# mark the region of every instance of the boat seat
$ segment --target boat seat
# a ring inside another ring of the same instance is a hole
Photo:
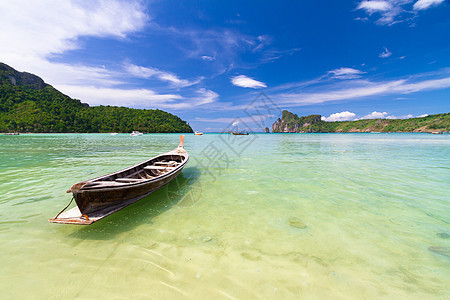
[[[176,168],[174,167],[158,166],[150,165],[152,166],[148,166],[144,167],[144,169],[149,170],[171,170]]]
[[[147,179],[143,179],[129,178],[118,178],[114,181],[125,182],[138,182],[146,180]]]
[[[82,187],[85,188],[89,188],[94,187],[94,188],[99,186],[102,185],[114,185],[119,184],[119,182],[111,181],[98,181],[94,182],[88,183]]]
[[[175,161],[170,161],[168,162],[156,162],[153,164],[158,165],[173,165],[175,164],[176,166],[177,162]]]

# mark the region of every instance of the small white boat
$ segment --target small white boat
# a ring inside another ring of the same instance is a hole
[[[203,135],[203,133],[201,132],[196,132],[193,134],[198,135]]]
[[[132,131],[131,136],[141,136],[144,134],[138,131]]]
[[[117,133],[113,132],[115,133],[111,133],[109,134],[114,136],[119,134]]]

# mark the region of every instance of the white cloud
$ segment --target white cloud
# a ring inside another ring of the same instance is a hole
[[[108,86],[122,84],[124,83],[122,73],[109,70],[107,68],[90,66],[75,64],[57,63],[51,62],[45,59],[24,57],[21,61],[20,65],[25,65],[25,67],[18,67],[12,63],[10,66],[20,71],[24,71],[36,74],[46,82],[54,86],[74,84],[75,85],[95,85]]]
[[[404,11],[403,10],[399,2],[410,1],[408,0],[391,0],[389,1],[361,1],[356,9],[359,10],[361,9],[365,11],[370,15],[377,13],[382,16],[375,22],[379,25],[391,25],[396,23],[395,18]]]
[[[391,9],[392,9],[392,4],[387,1],[361,1],[358,6],[357,9],[363,9],[370,13],[370,14],[376,12],[383,11],[387,11]]]
[[[251,50],[254,52],[261,51],[263,48],[272,43],[272,38],[268,35],[261,35],[257,37],[256,41],[257,45]]]
[[[166,94],[161,94],[149,89],[125,89],[89,86],[73,85],[63,85],[56,87],[61,91],[70,95],[75,98],[82,99],[82,101],[94,106],[99,105],[107,105],[133,107],[146,108],[158,108],[181,109],[187,109],[212,103],[218,100],[219,95],[213,91],[202,88],[196,91],[194,95],[187,97],[177,94],[168,93]]]
[[[281,50],[273,49],[269,49],[265,51],[262,52],[262,58],[259,60],[263,63],[268,63],[273,62],[283,57],[288,55],[292,55],[301,50],[301,48],[291,48],[293,49]]]
[[[397,116],[391,115],[384,117],[387,119],[406,119],[413,118],[415,117],[411,114],[407,114],[409,115]]]
[[[398,116],[390,115],[386,112],[380,112],[374,111],[371,113],[359,118],[356,118],[356,114],[353,113],[348,111],[343,111],[345,112],[331,114],[329,117],[326,117],[322,116],[321,120],[330,122],[339,121],[353,121],[365,119],[403,119],[413,118],[415,117],[411,114],[404,115],[402,116]],[[419,117],[426,116],[428,115],[421,115],[423,116],[419,116]]]
[[[217,101],[219,97],[220,96],[216,93],[214,91],[203,88],[199,89],[196,93],[200,96],[194,99],[198,100],[196,101],[196,105],[200,105],[212,103]]]
[[[203,88],[196,91],[195,90],[195,94],[188,97],[184,97],[180,96],[180,100],[176,102],[171,100],[164,103],[159,104],[159,107],[168,108],[178,110],[188,110],[194,108],[205,108],[217,101],[219,97],[219,95],[213,91]]]
[[[375,0],[371,1],[363,0],[365,1],[360,1],[355,10],[364,10],[369,16],[376,15],[376,24],[390,26],[398,23],[407,21],[413,24],[413,20],[417,17],[419,10],[427,9],[427,8],[441,4],[445,0],[419,0],[413,5],[414,0],[381,0],[377,1]],[[358,18],[361,20],[366,20],[363,18]]]
[[[371,113],[367,115],[366,115],[359,119],[379,119],[384,118],[389,114],[386,112],[379,112],[375,111]]]
[[[399,86],[405,81],[402,80],[396,81],[374,84],[367,82],[362,86],[356,85],[353,87],[342,89],[335,89],[323,92],[313,93],[294,93],[280,94],[278,97],[279,101],[285,105],[305,105],[314,104],[332,101],[345,100],[382,94],[392,91],[394,87]]]
[[[355,80],[347,82],[345,88],[339,87],[342,85],[320,86],[320,92],[303,92],[299,93],[291,92],[286,92],[272,95],[278,99],[278,104],[287,107],[292,107],[308,105],[334,101],[348,101],[365,97],[386,95],[393,94],[408,94],[421,91],[441,89],[445,89],[450,87],[450,76],[445,78],[424,80],[420,81],[415,81],[404,79],[382,82],[373,82],[366,80]]]
[[[155,77],[163,81],[166,81],[177,87],[185,87],[194,85],[200,82],[201,78],[195,81],[184,80],[186,79],[181,79],[174,74],[169,72],[160,70],[155,68],[139,66],[131,64],[126,64],[125,69],[129,74],[141,78],[146,78],[146,79],[150,78]]]
[[[264,88],[268,86],[265,83],[255,80],[244,75],[239,75],[231,78],[231,81],[233,85],[247,88]]]
[[[118,39],[124,39],[127,35],[143,28],[149,18],[144,12],[139,2],[113,1],[104,1],[100,0],[87,2],[73,1],[58,1],[44,0],[38,1],[17,0],[13,1],[0,1],[0,8],[0,56],[3,62],[16,68],[36,73],[45,78],[50,78],[52,72],[58,69],[61,64],[49,68],[43,68],[41,64],[46,63],[49,67],[51,56],[70,50],[81,48],[79,38],[83,36],[100,37],[112,37]],[[81,71],[92,69],[89,67],[76,65],[68,68],[66,64],[66,72],[62,75],[69,75],[71,69],[77,71],[77,75],[81,75]],[[61,78],[58,82],[69,81],[67,77]],[[88,78],[89,72],[83,74]]]
[[[385,47],[384,46],[384,51],[382,51],[379,55],[380,58],[386,58],[391,56],[393,54]]]
[[[422,117],[426,117],[429,115],[427,114],[423,114],[416,117],[420,118]]]
[[[417,10],[424,10],[429,8],[433,6],[437,6],[443,3],[445,1],[443,0],[418,0],[413,6],[414,9]]]
[[[332,114],[328,117],[326,117],[322,116],[321,120],[330,122],[337,121],[345,121],[354,120],[356,116],[357,115],[353,113],[348,111],[343,111],[345,112],[336,113]]]
[[[127,64],[124,66],[126,71],[130,74],[136,77],[143,78],[149,78],[154,76],[161,75],[163,72],[157,69],[148,67],[139,66],[131,64]]]
[[[108,105],[133,107],[152,108],[164,106],[168,108],[171,104],[175,104],[177,100],[183,99],[182,95],[174,94],[160,94],[148,89],[124,89],[89,86],[71,85],[62,85],[57,88],[66,93],[68,93],[72,97],[77,98],[92,105]]]
[[[201,59],[205,61],[214,61],[215,59],[215,58],[210,56],[204,55],[200,57],[202,58]]]
[[[332,70],[327,72],[328,75],[334,78],[343,79],[352,79],[361,77],[360,75],[365,73],[365,72],[355,69],[351,68],[341,67],[342,68]]]
[[[415,117],[411,114],[404,115],[400,116],[390,115],[386,112],[379,112],[375,111],[371,113],[358,119],[358,120],[365,119],[404,119],[413,118]]]

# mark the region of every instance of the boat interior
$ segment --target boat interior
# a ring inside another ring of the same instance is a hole
[[[83,188],[98,187],[101,185],[120,185],[134,183],[138,183],[162,176],[177,168],[186,158],[181,155],[170,154],[166,155],[162,155],[151,159],[142,163],[123,170],[100,177],[93,180],[84,185]]]

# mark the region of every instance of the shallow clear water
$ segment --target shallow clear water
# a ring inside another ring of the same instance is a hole
[[[162,189],[115,214],[90,226],[63,225],[48,223],[69,201],[71,196],[64,192],[74,183],[120,169],[176,147],[179,135],[153,134],[141,136],[94,134],[37,134],[0,137],[0,299],[40,298],[45,299],[132,298],[297,299],[346,299],[379,298],[438,299],[450,297],[450,136],[421,134],[261,134],[246,136],[207,134],[202,136],[186,135],[185,145],[192,159],[178,178]]]

